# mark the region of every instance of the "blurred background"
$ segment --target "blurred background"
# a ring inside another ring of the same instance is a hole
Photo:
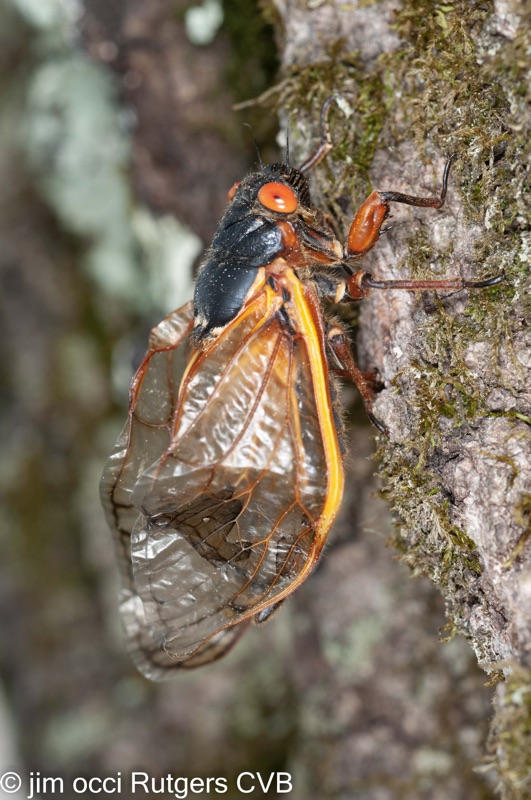
[[[102,468],[125,419],[129,381],[144,352],[150,327],[191,296],[194,270],[224,208],[228,190],[256,161],[253,139],[243,122],[251,123],[265,162],[278,157],[275,116],[261,108],[236,113],[231,106],[266,91],[278,78],[274,30],[254,0],[207,0],[195,5],[174,0],[4,0],[0,5],[0,185],[1,365],[0,480],[3,497],[0,540],[0,768],[51,775],[111,775],[144,769],[151,776],[226,776],[229,798],[240,797],[234,779],[241,771],[289,771],[294,783],[293,798],[482,798],[492,796],[487,777],[477,769],[484,743],[491,696],[467,646],[460,639],[443,646],[436,639],[445,617],[440,598],[425,581],[414,581],[385,547],[391,524],[384,504],[375,493],[372,433],[362,414],[352,425],[347,498],[321,567],[270,624],[250,632],[225,660],[166,684],[152,685],[136,672],[126,654],[117,612],[117,577],[111,540],[99,505],[98,484]]]

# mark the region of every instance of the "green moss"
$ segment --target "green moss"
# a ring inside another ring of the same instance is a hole
[[[451,5],[443,6],[435,0],[409,0],[397,11],[395,29],[406,45],[386,58],[397,83],[409,90],[408,107],[410,120],[422,108],[416,119],[423,121],[415,126],[419,146],[423,145],[422,128],[430,127],[432,136],[445,138],[449,135],[457,144],[467,141],[488,149],[493,138],[491,128],[493,109],[507,109],[506,97],[500,85],[486,80],[483,70],[477,70],[477,48],[475,38],[480,35],[486,21],[493,11],[493,4],[489,2],[456,2]],[[457,110],[460,123],[457,129],[454,124]],[[417,91],[422,81],[422,92]],[[453,103],[447,103],[450,94]],[[417,92],[410,93],[413,86]]]
[[[523,552],[528,545],[531,538],[531,494],[524,493],[520,502],[515,509],[514,515],[516,523],[524,530],[516,545],[504,565],[504,568],[510,568],[514,562]],[[516,468],[513,464],[513,477],[516,477]]]
[[[525,800],[531,795],[531,672],[520,667],[511,666],[501,694],[502,704],[498,710],[495,727],[491,736],[490,747],[493,762],[504,786],[504,800]]]
[[[410,128],[404,127],[404,135],[415,137],[420,153],[428,140],[443,151],[457,153],[456,178],[463,194],[467,214],[480,222],[487,215],[487,232],[492,233],[491,242],[483,241],[483,249],[491,248],[494,237],[515,233],[525,225],[522,201],[524,174],[522,149],[526,142],[510,131],[512,114],[518,114],[518,104],[510,101],[514,94],[524,97],[527,86],[525,62],[526,43],[523,34],[492,56],[488,49],[481,53],[476,42],[485,36],[494,6],[489,2],[458,2],[445,6],[424,0],[408,0],[396,14],[396,30],[407,43],[404,47],[384,58],[395,86],[400,87],[402,112],[412,124]]]
[[[384,496],[397,516],[398,526],[392,543],[401,554],[401,559],[410,566],[415,574],[424,574],[439,585],[446,586],[460,574],[467,573],[469,580],[481,574],[482,567],[472,539],[465,530],[448,520],[448,501],[444,496],[435,473],[425,468],[422,454],[407,442],[403,447],[383,448],[379,454],[381,461],[381,472],[385,482]],[[452,622],[458,627],[457,615]]]

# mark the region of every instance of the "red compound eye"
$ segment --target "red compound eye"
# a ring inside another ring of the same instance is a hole
[[[227,196],[227,200],[230,202],[233,198],[237,190],[237,189],[241,183],[241,181],[237,181],[239,182],[235,182],[229,191]]]
[[[258,193],[258,199],[261,204],[269,210],[287,214],[295,211],[298,204],[297,198],[293,190],[289,187],[282,183],[276,182],[270,182],[261,187]]]

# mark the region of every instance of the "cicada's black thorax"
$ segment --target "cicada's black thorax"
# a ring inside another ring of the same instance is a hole
[[[257,275],[258,269],[271,263],[284,249],[281,228],[276,224],[279,218],[289,219],[289,215],[275,213],[262,206],[257,197],[262,186],[270,182],[281,182],[291,187],[296,193],[300,206],[310,208],[311,202],[307,180],[303,174],[294,168],[282,163],[276,163],[262,168],[259,172],[251,174],[241,183],[219,225],[197,279],[194,297],[194,339],[199,342],[214,329],[228,324],[238,313]]]

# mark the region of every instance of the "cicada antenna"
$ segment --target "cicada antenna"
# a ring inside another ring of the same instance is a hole
[[[248,128],[251,132],[253,139],[260,169],[262,169],[264,166],[261,156],[257,140],[251,125],[248,123],[244,123],[244,126]]]

